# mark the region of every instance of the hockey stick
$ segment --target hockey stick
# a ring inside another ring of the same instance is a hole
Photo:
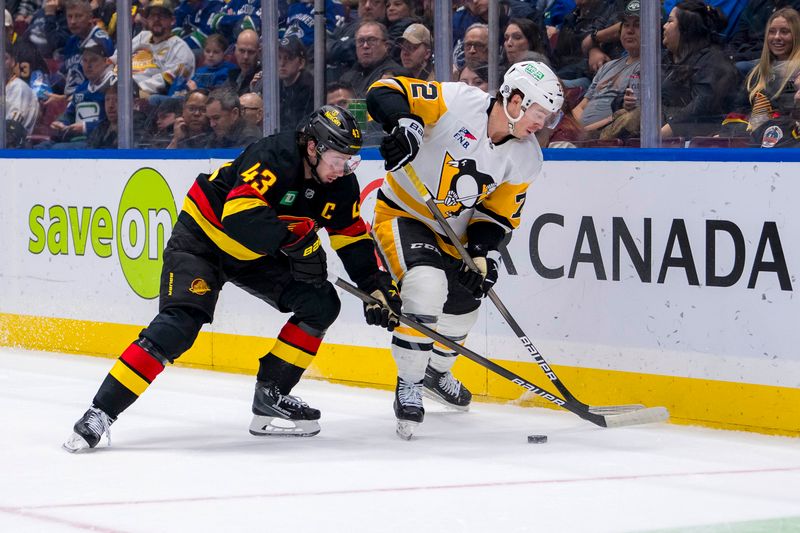
[[[583,406],[586,410],[600,414],[614,414],[644,409],[645,405],[637,404],[602,406],[590,406],[581,402],[572,394],[558,377],[552,367],[546,362],[541,354],[513,317],[494,290],[490,288],[487,295],[531,356],[565,399]],[[475,272],[479,271],[475,263],[452,228],[436,205],[435,200],[430,192],[417,175],[412,165],[408,163],[402,167],[402,171],[417,190],[427,207],[460,255],[467,266]]]
[[[669,412],[663,407],[645,408],[621,413],[607,414],[592,412],[583,404],[572,399],[563,399],[539,387],[501,366],[410,318],[401,314],[398,318],[401,323],[444,345],[474,362],[548,401],[553,404],[564,408],[582,418],[596,425],[609,428],[636,425],[664,421],[669,418]],[[329,273],[329,279],[333,284],[358,298],[368,304],[381,304],[378,300],[346,281]]]

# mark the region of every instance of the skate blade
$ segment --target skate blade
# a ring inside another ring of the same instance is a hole
[[[92,450],[91,446],[88,443],[83,437],[76,433],[72,433],[72,435],[62,444],[62,448],[66,451],[70,453],[84,453]]]
[[[249,428],[249,432],[255,436],[275,436],[310,437],[319,433],[321,429],[317,420],[292,420],[276,417],[254,415]]]
[[[397,420],[396,432],[399,437],[405,440],[410,440],[413,436],[414,432],[419,424],[419,422],[404,420]]]
[[[464,406],[460,406],[449,402],[434,392],[426,388],[423,388],[423,395],[427,398],[431,399],[448,408],[455,411],[462,412],[468,412],[470,407],[470,403]]]

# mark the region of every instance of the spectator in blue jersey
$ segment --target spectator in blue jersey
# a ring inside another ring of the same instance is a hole
[[[312,46],[314,41],[314,23],[313,12],[314,4],[313,0],[302,0],[291,3],[288,7],[285,29],[283,35],[284,37],[295,36],[299,38],[307,48]],[[326,28],[328,32],[333,32],[345,23],[347,16],[347,10],[339,0],[326,0],[325,5]]]
[[[218,0],[184,0],[174,11],[175,22],[172,33],[181,38],[197,56],[201,54],[207,39],[213,33],[212,22],[217,14],[224,10],[225,4]]]
[[[86,137],[105,117],[104,101],[106,88],[117,81],[113,69],[112,64],[107,54],[107,47],[91,39],[83,44],[81,58],[83,71],[86,79],[76,89],[64,114],[50,125],[54,132],[53,139],[61,142],[54,143],[51,148],[83,148],[87,146]]]
[[[69,98],[85,78],[81,65],[81,46],[90,39],[106,48],[105,57],[113,56],[114,45],[109,35],[99,26],[94,23],[91,4],[88,0],[66,0],[65,5],[68,27],[71,35],[67,41],[63,51],[64,62],[61,69],[65,79],[65,83],[63,96]]]
[[[220,34],[212,34],[206,40],[203,49],[203,65],[197,69],[193,78],[187,82],[188,89],[193,90],[200,88],[212,90],[225,84],[229,77],[230,71],[236,69],[236,65],[230,62],[224,60],[224,54],[228,47],[228,43],[224,36]]]
[[[261,0],[231,0],[222,6],[222,11],[217,13],[212,16],[210,23],[211,28],[214,32],[221,33],[230,41],[234,41],[243,30],[253,30],[260,33],[261,21]]]

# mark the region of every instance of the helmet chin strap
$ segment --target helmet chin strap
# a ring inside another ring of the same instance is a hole
[[[318,184],[324,185],[317,172],[317,168],[320,162],[321,158],[321,153],[317,149],[317,145],[315,141],[315,147],[314,151],[316,155],[316,163],[313,165],[306,150],[303,155],[305,160],[309,165],[312,177]]]
[[[509,134],[512,135],[514,134],[514,130],[516,123],[520,121],[524,114],[526,110],[522,110],[518,117],[512,118],[508,111],[507,106],[508,100],[504,98],[503,105],[503,110],[506,116],[508,123]]]

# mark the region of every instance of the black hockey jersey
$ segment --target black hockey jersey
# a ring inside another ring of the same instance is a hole
[[[211,174],[200,174],[188,193],[180,217],[189,218],[188,225],[204,233],[223,253],[243,261],[255,260],[265,256],[275,256],[282,245],[295,238],[279,216],[286,215],[311,218],[329,233],[331,246],[340,256],[350,278],[359,285],[378,270],[374,252],[374,244],[360,215],[360,190],[355,174],[344,175],[328,185],[305,179],[303,161],[294,132],[285,132],[267,137],[247,147],[234,161],[224,164]]]

